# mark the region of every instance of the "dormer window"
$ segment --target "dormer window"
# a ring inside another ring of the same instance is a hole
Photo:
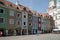
[[[30,13],[32,12],[30,11],[29,11]]]
[[[0,1],[0,4],[4,5],[4,3]]]
[[[18,6],[17,9],[19,9]]]
[[[12,4],[9,5],[12,7]]]
[[[25,6],[24,9],[25,10],[26,10]]]

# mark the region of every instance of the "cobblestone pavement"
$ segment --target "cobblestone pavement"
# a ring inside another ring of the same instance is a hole
[[[31,35],[19,36],[14,36],[4,37],[0,37],[0,40],[60,40],[60,34],[38,34],[36,35]]]

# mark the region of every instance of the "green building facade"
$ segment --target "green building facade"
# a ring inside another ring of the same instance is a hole
[[[8,12],[9,14],[8,8],[6,8],[2,6],[0,6],[0,28],[3,29],[8,29]]]
[[[8,23],[9,11],[7,7],[2,5],[0,5],[0,31],[4,34],[1,36],[6,36],[8,31],[8,26],[9,24]]]

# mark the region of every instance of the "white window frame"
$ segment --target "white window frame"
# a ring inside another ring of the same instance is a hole
[[[9,19],[9,24],[14,24],[14,19]]]
[[[11,9],[9,15],[12,16],[14,16],[14,11],[12,10]]]

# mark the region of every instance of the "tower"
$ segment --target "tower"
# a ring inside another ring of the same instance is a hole
[[[53,0],[49,0],[49,8],[54,8],[55,6],[55,1]]]
[[[19,5],[19,1],[17,0],[16,1],[16,5]]]
[[[59,30],[60,32],[60,0],[49,0],[49,4],[48,8],[49,6],[47,13],[48,11],[48,14],[52,16],[54,21],[55,26],[54,26],[56,30]]]

